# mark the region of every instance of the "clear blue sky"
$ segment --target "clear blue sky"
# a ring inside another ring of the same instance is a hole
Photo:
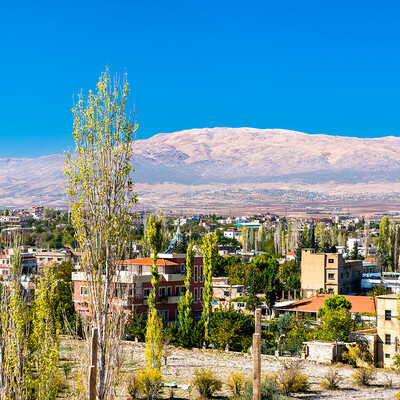
[[[146,138],[161,132],[171,132],[184,129],[220,126],[293,129],[305,132],[367,137],[400,135],[399,103],[400,87],[400,5],[398,1],[274,1],[196,0],[64,1],[30,1],[3,2],[0,15],[2,92],[0,99],[0,157],[36,157],[60,152],[72,144],[72,116],[73,94],[93,87],[107,64],[111,73],[127,71],[136,107],[139,126],[138,138]]]

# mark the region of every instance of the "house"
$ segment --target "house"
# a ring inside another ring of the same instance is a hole
[[[319,308],[323,307],[326,299],[331,297],[333,295],[323,294],[316,294],[316,295],[299,301],[291,302],[286,302],[282,305],[275,307],[275,313],[278,317],[281,313],[290,312],[297,316],[301,316],[304,318],[317,318]],[[363,296],[349,296],[345,295],[345,297],[352,305],[350,312],[353,316],[359,315],[363,320],[375,320],[375,315],[377,311],[375,297]]]
[[[152,287],[151,282],[152,276],[150,271],[153,264],[151,257],[121,261],[122,267],[117,277],[118,284],[115,288],[114,302],[126,312],[136,309],[146,320],[148,308],[148,297]],[[159,254],[157,264],[160,277],[156,297],[157,310],[165,322],[177,320],[177,307],[180,296],[185,294],[186,264],[186,254]],[[202,256],[195,256],[192,270],[193,278],[190,287],[193,297],[193,304],[192,308],[194,317],[200,317],[202,310],[203,290],[204,286],[203,261]],[[89,313],[86,278],[84,272],[76,271],[71,275],[74,282],[74,297],[75,309],[78,313],[85,314]]]
[[[360,292],[360,284],[362,273],[362,262],[357,260],[351,261],[345,260],[342,254],[336,253],[315,253],[315,249],[302,249],[301,272],[301,288],[304,296],[307,297],[311,296],[318,292],[333,294],[349,295]]]
[[[215,277],[212,279],[213,283],[213,296],[223,301],[229,300],[231,298],[235,298],[244,295],[244,285],[230,285],[228,281],[230,279],[227,277]]]
[[[400,350],[398,310],[399,302],[397,295],[393,294],[386,295],[377,296],[377,329],[373,329],[369,330],[352,332],[350,335],[351,340],[355,342],[367,344],[370,351],[373,356],[375,366],[387,368],[392,366],[395,356],[399,354]]]
[[[11,275],[11,262],[13,253],[13,249],[5,249],[0,255],[0,279],[5,280]],[[38,265],[37,263],[37,259],[33,253],[21,253],[22,275],[29,275],[37,272]]]

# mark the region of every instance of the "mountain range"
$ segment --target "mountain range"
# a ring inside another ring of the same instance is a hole
[[[145,140],[136,140],[133,146],[134,153],[132,164],[136,171],[133,176],[139,195],[146,202],[146,196],[152,192],[153,205],[157,206],[155,191],[159,188],[163,194],[163,203],[168,197],[164,193],[174,191],[178,187],[187,194],[214,188],[223,187],[225,192],[249,186],[279,189],[279,184],[284,182],[286,191],[290,186],[301,191],[328,185],[332,194],[334,188],[344,185],[355,188],[355,192],[360,192],[360,184],[374,185],[375,192],[379,192],[379,185],[387,192],[387,185],[400,183],[400,138],[392,136],[377,138],[363,138],[308,134],[300,132],[278,129],[232,128],[214,128],[194,129],[170,133],[162,133]],[[35,204],[61,206],[66,204],[62,172],[64,154],[35,158],[0,158],[0,206],[21,206]]]

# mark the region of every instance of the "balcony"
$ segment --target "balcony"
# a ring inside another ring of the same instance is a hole
[[[180,298],[180,296],[161,296],[161,300],[162,304],[177,304]]]

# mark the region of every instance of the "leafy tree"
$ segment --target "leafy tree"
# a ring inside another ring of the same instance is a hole
[[[375,286],[366,294],[369,296],[378,296],[382,295],[391,294],[392,293],[390,289],[388,289],[381,285],[382,286]]]
[[[346,297],[342,295],[334,295],[324,300],[324,306],[318,310],[318,313],[321,318],[327,311],[337,310],[341,309],[350,310],[352,306],[350,301],[346,299]]]
[[[75,155],[68,154],[64,170],[67,182],[67,192],[70,203],[70,214],[79,248],[83,253],[81,264],[87,282],[89,307],[94,326],[98,329],[98,371],[97,390],[98,400],[104,400],[111,397],[111,391],[117,381],[121,351],[120,342],[124,329],[122,312],[113,300],[114,291],[121,287],[116,278],[122,267],[120,262],[129,244],[129,235],[132,223],[130,211],[137,200],[130,175],[132,171],[130,161],[132,153],[132,145],[137,127],[130,114],[129,103],[129,91],[126,73],[121,86],[118,82],[112,83],[108,70],[100,76],[96,92],[90,91],[86,97],[81,92],[77,103],[73,109],[74,123]]]
[[[301,269],[297,262],[293,260],[291,260],[280,265],[279,269],[280,279],[284,290],[300,289],[301,285]]]
[[[147,226],[147,238],[151,253],[153,264],[151,268],[152,281],[151,279],[152,289],[148,298],[148,304],[149,308],[146,332],[146,348],[145,352],[146,364],[148,369],[161,369],[161,361],[164,338],[163,335],[163,326],[161,318],[157,315],[156,303],[157,289],[160,275],[159,274],[157,265],[158,255],[162,248],[163,242],[163,222],[161,217],[157,220],[150,214]]]
[[[145,339],[146,327],[146,323],[143,319],[143,314],[138,312],[136,309],[130,312],[127,318],[125,326],[125,338],[128,340],[134,340],[136,337],[138,341],[143,342]]]
[[[212,282],[214,261],[218,253],[217,238],[215,234],[213,236],[207,235],[203,237],[202,247],[203,259],[204,280],[203,299],[203,305],[202,318],[205,324],[205,339],[208,340],[209,331],[208,329],[209,319],[211,315],[212,311]]]
[[[384,216],[379,226],[379,230],[378,249],[376,253],[376,256],[378,263],[381,267],[383,271],[387,271],[389,269],[390,261],[389,243],[390,239],[390,225],[389,220],[387,216]]]
[[[58,325],[54,313],[54,305],[56,298],[57,277],[54,270],[51,266],[45,268],[43,276],[39,277],[36,285],[32,325],[33,329],[31,340],[34,352],[34,358],[36,367],[35,384],[35,398],[42,400],[51,400],[56,398],[59,387],[58,368],[60,343],[58,333]]]
[[[193,328],[194,322],[192,318],[192,312],[193,298],[192,294],[190,290],[190,286],[192,279],[192,270],[194,263],[194,256],[193,243],[192,241],[187,249],[186,267],[185,294],[180,297],[178,304],[178,319],[180,324],[179,331],[181,344],[185,347],[189,347],[191,340],[191,332]]]
[[[6,208],[3,212],[3,216],[9,216],[9,210]]]
[[[346,308],[341,308],[339,309],[334,309],[326,311],[321,318],[322,323],[322,327],[319,333],[319,339],[326,340],[330,340],[349,341],[349,335],[352,330],[353,326],[353,321],[349,312]]]

